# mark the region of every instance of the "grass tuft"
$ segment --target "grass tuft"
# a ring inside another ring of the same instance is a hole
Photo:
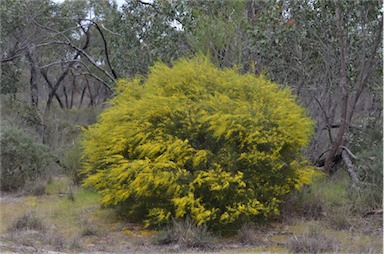
[[[208,230],[206,226],[199,226],[193,221],[189,218],[184,219],[186,220],[179,221],[173,220],[171,225],[161,231],[153,237],[153,243],[158,245],[171,244],[173,243],[185,248],[200,248],[204,249],[211,245],[214,239],[212,235]]]
[[[37,216],[36,216],[35,212],[29,211],[28,211],[19,217],[14,220],[11,226],[10,231],[30,230],[35,230],[42,231],[46,230],[43,222],[42,219]]]
[[[311,222],[303,234],[299,236],[294,236],[288,239],[287,245],[290,251],[294,253],[318,253],[320,252],[331,253],[337,252],[338,248],[338,243],[335,239],[328,235],[324,233],[324,229],[319,223]]]
[[[259,245],[263,243],[263,241],[261,237],[257,235],[257,233],[256,226],[252,223],[248,224],[244,224],[238,231],[236,236],[236,240],[244,245]]]

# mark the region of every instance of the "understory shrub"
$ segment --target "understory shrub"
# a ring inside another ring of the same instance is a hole
[[[32,137],[27,134],[22,130],[12,126],[2,126],[0,136],[1,144],[0,155],[1,167],[0,184],[2,191],[16,191],[23,187],[29,181],[33,182],[37,179],[45,177],[48,167],[52,160],[48,147],[35,141]]]
[[[295,103],[295,99],[288,88],[282,89],[262,76],[242,75],[231,69],[219,70],[205,57],[199,56],[191,60],[178,60],[172,68],[160,63],[154,65],[146,81],[139,77],[129,80],[119,80],[117,88],[117,96],[110,101],[111,106],[100,115],[98,122],[85,130],[83,138],[85,186],[92,187],[101,192],[103,205],[119,206],[130,219],[142,220],[148,225],[159,225],[176,219],[189,217],[199,225],[205,224],[211,229],[223,229],[227,227],[240,227],[242,223],[263,220],[279,214],[279,205],[283,197],[294,189],[309,183],[315,171],[302,157],[301,148],[307,144],[312,132],[312,122],[306,115],[304,110]]]
[[[81,147],[78,142],[74,142],[74,144],[67,149],[64,153],[61,162],[67,171],[67,175],[69,175],[75,184],[78,185],[82,182],[82,177],[80,173],[81,167],[81,163],[82,151]]]
[[[356,190],[352,197],[356,202],[355,209],[363,213],[376,208],[382,208],[383,196],[383,123],[382,119],[375,124],[371,123],[373,120],[368,119],[367,127],[355,132],[352,140],[355,145],[351,148],[356,151],[357,161],[355,163],[357,172],[359,175],[361,182],[360,188]]]

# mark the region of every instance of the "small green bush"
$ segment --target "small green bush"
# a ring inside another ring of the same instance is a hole
[[[76,142],[66,150],[61,161],[62,165],[64,166],[67,171],[67,175],[71,177],[74,183],[74,184],[79,185],[83,179],[82,174],[81,176],[80,172],[82,165],[82,149],[79,143],[77,142]]]
[[[85,130],[83,143],[85,159],[84,174],[86,174],[85,185],[97,189],[103,196],[101,202],[106,205],[120,206],[128,217],[145,221],[147,225],[157,225],[169,222],[173,218],[184,218],[189,217],[199,225],[206,224],[210,228],[238,227],[245,222],[265,219],[279,214],[279,205],[286,194],[310,182],[315,169],[308,166],[301,153],[301,148],[307,144],[312,132],[312,123],[302,108],[297,105],[289,89],[282,89],[263,77],[250,74],[242,75],[231,69],[219,70],[207,58],[200,56],[190,60],[179,60],[172,68],[162,64],[155,64],[145,82],[140,78],[119,81],[117,91],[118,95],[110,101],[111,105],[99,116],[99,122]]]
[[[50,155],[48,147],[42,144],[38,143],[31,137],[23,131],[15,127],[9,126],[1,127],[0,137],[1,145],[0,155],[1,163],[1,174],[0,178],[1,188],[2,191],[16,191],[23,187],[28,180],[32,182],[36,179],[45,177],[48,169],[48,165],[52,162],[52,158]]]
[[[353,162],[361,181],[359,189],[351,190],[350,192],[351,196],[350,198],[356,201],[354,209],[357,212],[363,213],[376,208],[382,207],[383,193],[383,123],[382,118],[377,119],[372,117],[366,119],[358,126],[352,130],[348,137],[351,145],[351,149],[357,157],[357,160]]]

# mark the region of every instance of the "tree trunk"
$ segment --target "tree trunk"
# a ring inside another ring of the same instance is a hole
[[[94,100],[90,86],[89,81],[87,77],[85,77],[86,85],[87,88],[89,92],[89,97],[90,99],[89,106],[94,106]]]
[[[70,104],[70,109],[72,109],[73,105],[75,92],[76,86],[76,76],[73,76],[72,85],[71,95]]]
[[[57,94],[55,89],[54,91],[54,87],[52,83],[49,79],[46,70],[40,69],[40,71],[42,75],[46,81],[50,89],[51,89],[49,95],[47,103],[47,106],[45,111],[49,111],[53,98],[54,97],[56,98],[59,104],[62,109],[64,108],[63,104],[61,101],[60,97]],[[61,84],[61,81],[60,82]]]
[[[340,127],[336,137],[332,145],[325,162],[325,171],[332,175],[335,171],[334,158],[341,153],[340,146],[344,145],[344,137],[349,125],[347,121],[348,107],[348,84],[347,73],[346,56],[347,46],[346,46],[342,28],[343,28],[343,22],[342,20],[340,6],[336,3],[336,23],[338,35],[338,42],[340,53],[340,76],[339,87],[340,91],[341,101]]]
[[[36,63],[34,57],[33,59],[33,54],[32,50],[28,51],[27,50],[26,56],[29,62],[30,66],[30,84],[31,100],[31,104],[32,108],[37,109],[39,100],[38,93],[37,74]]]
[[[86,88],[88,87],[84,86],[82,91],[80,100],[79,105],[79,107],[80,109],[83,103],[84,98],[86,90]]]
[[[65,99],[65,103],[67,110],[69,107],[69,103],[68,96],[65,84],[63,87],[63,92]]]
[[[343,32],[343,28],[344,26],[339,3],[336,2],[336,25],[338,37],[338,44],[340,53],[339,58],[340,64],[339,85],[341,100],[340,127],[338,133],[327,157],[325,163],[325,170],[331,174],[335,172],[334,158],[341,156],[345,163],[353,184],[357,185],[359,181],[357,174],[354,171],[353,165],[349,157],[350,155],[347,150],[343,148],[345,141],[345,136],[352,121],[352,118],[358,101],[366,86],[368,77],[374,63],[374,61],[382,39],[383,21],[382,16],[379,20],[379,25],[373,46],[370,52],[366,52],[366,48],[364,46],[362,49],[359,70],[359,74],[356,82],[353,86],[352,92],[348,91],[347,61],[348,44]],[[351,93],[351,98],[349,98],[349,93]]]

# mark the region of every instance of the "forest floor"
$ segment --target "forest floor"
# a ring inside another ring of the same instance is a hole
[[[276,253],[299,252],[364,253],[383,253],[383,247],[382,214],[368,217],[366,231],[357,231],[352,229],[336,230],[323,225],[321,221],[310,221],[296,218],[285,222],[277,222],[257,228],[246,228],[232,238],[225,238],[213,237],[211,243],[199,248],[189,246],[184,243],[160,244],[154,240],[159,232],[144,229],[140,224],[127,223],[117,217],[113,209],[103,208],[98,203],[99,196],[94,192],[78,187],[70,186],[66,177],[56,179],[46,186],[44,194],[39,196],[8,194],[2,193],[0,200],[0,253],[147,253]]]

